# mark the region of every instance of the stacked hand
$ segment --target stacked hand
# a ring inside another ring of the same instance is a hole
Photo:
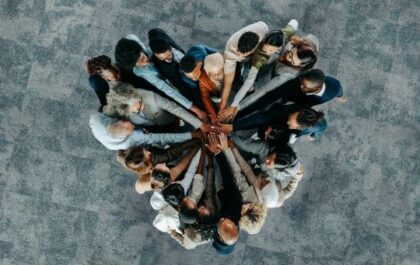
[[[237,114],[239,108],[230,106],[220,111],[217,117],[218,122],[223,123],[232,122]]]
[[[209,134],[207,138],[208,140],[208,144],[206,144],[206,146],[210,152],[216,154],[228,148],[229,148],[228,138],[227,138],[226,134],[222,133],[217,134],[213,132]]]

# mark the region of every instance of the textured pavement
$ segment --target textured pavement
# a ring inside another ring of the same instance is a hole
[[[416,0],[354,0],[350,1],[242,0],[159,1],[155,0],[0,0],[0,265],[52,264],[57,265],[116,264],[179,264],[186,265],[213,264],[245,265],[262,264],[339,264],[418,264],[420,248],[419,123],[420,2]],[[265,226],[259,235],[249,236],[243,232],[234,254],[226,257],[218,256],[208,244],[191,251],[184,250],[168,236],[153,228],[151,222],[156,214],[148,203],[149,195],[136,195],[133,186],[136,177],[122,170],[114,159],[114,153],[107,150],[94,139],[88,125],[89,114],[97,110],[99,102],[89,86],[82,66],[87,57],[103,54],[113,55],[113,48],[118,39],[129,33],[136,33],[145,41],[148,29],[162,27],[185,48],[202,42],[221,50],[230,34],[247,24],[260,20],[267,22],[271,28],[283,26],[293,17],[299,21],[300,33],[312,33],[319,37],[321,44],[318,67],[341,81],[348,99],[346,105],[335,102],[325,106],[330,127],[321,140],[313,142],[297,141],[295,147],[304,164],[306,173],[294,195],[279,209],[269,211]]]

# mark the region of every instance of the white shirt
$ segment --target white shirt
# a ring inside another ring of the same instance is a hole
[[[312,95],[322,97],[325,91],[326,87],[325,83],[324,83],[320,92],[316,93],[306,93],[306,95]]]

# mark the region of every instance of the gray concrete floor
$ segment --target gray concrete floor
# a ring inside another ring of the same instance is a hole
[[[371,0],[333,1],[259,0],[197,1],[117,0],[113,1],[83,0],[1,0],[0,12],[0,264],[53,264],[57,265],[74,264],[276,264],[418,264],[420,247],[419,210],[419,76],[420,2],[416,0]],[[165,29],[186,48],[201,42],[222,50],[229,35],[246,24],[261,20],[273,27],[285,25],[292,18],[299,20],[301,33],[314,33],[321,41],[319,67],[341,80],[348,98],[347,104],[332,103],[326,106],[330,127],[322,139],[315,142],[298,142],[295,146],[306,168],[306,174],[294,195],[281,209],[270,211],[265,226],[260,234],[248,237],[244,232],[234,253],[226,257],[218,256],[210,246],[203,246],[193,251],[185,251],[166,235],[158,232],[150,225],[155,213],[148,204],[148,195],[138,196],[133,189],[134,176],[122,170],[114,160],[114,153],[106,150],[92,137],[88,124],[89,115],[98,108],[97,98],[89,88],[82,66],[87,57],[103,54],[111,55],[118,39],[128,33],[135,33],[145,40],[147,30],[157,26]]]

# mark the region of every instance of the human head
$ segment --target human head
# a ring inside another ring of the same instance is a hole
[[[135,188],[136,192],[140,194],[144,194],[147,190],[148,191],[152,190],[150,174],[145,174],[140,176],[139,177],[135,184]]]
[[[271,55],[275,52],[281,47],[282,47],[284,40],[284,35],[282,31],[280,30],[276,30],[269,32],[265,37],[262,42],[262,48],[266,55]]]
[[[151,174],[152,180],[152,184],[151,184],[153,189],[160,189],[165,187],[169,184],[171,180],[170,175],[170,170],[165,163],[160,163],[162,164],[157,164],[154,168]]]
[[[319,93],[322,89],[325,79],[325,75],[322,70],[318,69],[311,69],[301,75],[301,85],[300,87],[303,93]]]
[[[237,49],[240,56],[245,57],[249,55],[257,46],[259,42],[259,35],[253,32],[244,32],[240,37],[238,41],[238,47]]]
[[[137,146],[139,147],[133,147],[129,149],[126,156],[125,157],[125,165],[129,168],[140,173],[141,174],[145,174],[151,171],[153,164],[151,160],[151,152],[149,151],[145,148],[141,146]]]
[[[143,48],[139,43],[135,41],[130,39],[122,38],[118,42],[115,48],[114,56],[117,64],[127,70],[131,71],[134,66],[144,66],[145,61],[147,57],[144,52]]]
[[[172,50],[170,45],[166,40],[162,39],[153,39],[149,44],[150,47],[154,55],[158,60],[168,62],[166,63],[171,63],[173,59],[173,55]]]
[[[228,218],[221,218],[219,221],[218,225],[217,232],[220,238],[223,242],[224,243],[228,245],[234,245],[237,241],[239,237],[239,231],[238,227],[233,221]]]
[[[210,79],[216,81],[222,81],[224,78],[224,60],[223,55],[217,52],[206,56],[204,62],[204,70]]]
[[[181,59],[180,64],[180,70],[184,72],[185,75],[189,78],[194,81],[198,80],[201,74],[201,70],[202,62],[197,61],[194,57],[190,55],[186,55]]]
[[[163,198],[173,207],[176,209],[179,207],[182,199],[185,195],[184,188],[178,183],[173,183],[168,186],[164,189],[162,191]]]
[[[134,125],[131,122],[123,120],[118,120],[116,119],[112,121],[107,125],[107,132],[113,136],[118,137],[126,137],[132,133],[134,129]]]
[[[96,74],[100,76],[104,79],[110,81],[116,81],[120,79],[120,72],[118,68],[114,65],[112,64],[111,60],[108,56],[104,55],[102,55],[89,59],[86,63],[86,67],[89,75],[93,75]]]
[[[314,43],[303,39],[300,39],[295,41],[291,49],[285,53],[285,58],[284,62],[291,66],[303,69],[311,69],[315,64],[317,60],[317,48]]]
[[[266,161],[266,165],[268,168],[275,169],[279,169],[281,170],[289,167],[294,164],[297,158],[296,154],[292,148],[287,144],[285,144],[281,146],[275,146],[270,152],[267,157]]]
[[[128,118],[133,114],[138,113],[142,111],[144,107],[142,100],[142,98],[136,89],[130,84],[118,82],[112,86],[107,96],[107,104],[104,108],[104,113],[105,113],[111,116],[115,116],[119,117]]]
[[[196,222],[198,215],[197,206],[196,208],[196,203],[186,196],[181,201],[179,209],[179,219],[185,224],[192,224]]]
[[[242,207],[240,223],[240,227],[246,231],[250,234],[257,234],[261,229],[265,221],[267,210],[266,206],[262,203],[258,202],[253,204],[249,203],[245,204]]]
[[[306,108],[304,109],[290,114],[287,122],[289,129],[294,129],[301,130],[301,129],[314,126],[324,119],[324,113],[321,111],[317,111],[311,108]]]

